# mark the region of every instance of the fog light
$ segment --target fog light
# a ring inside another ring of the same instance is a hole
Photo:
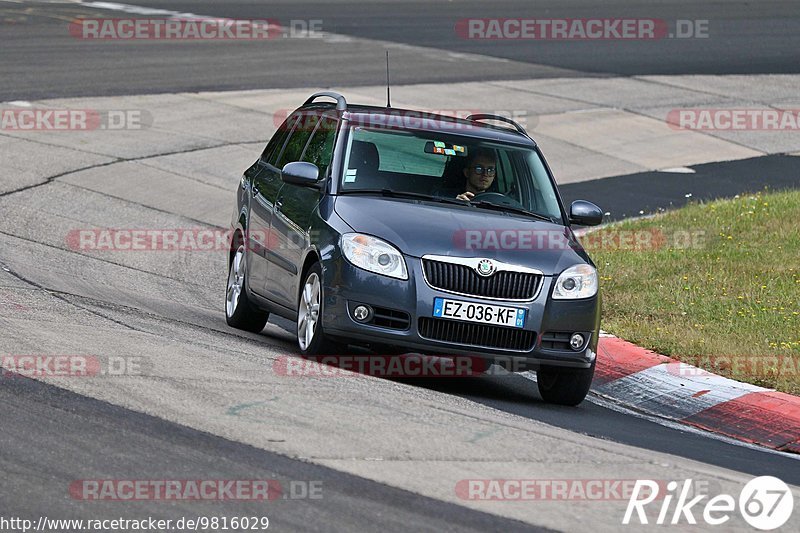
[[[371,317],[371,312],[369,307],[364,305],[358,305],[353,311],[354,318],[360,322],[365,322]]]
[[[577,351],[581,350],[585,342],[583,335],[579,333],[573,333],[570,339],[570,344],[573,350]]]

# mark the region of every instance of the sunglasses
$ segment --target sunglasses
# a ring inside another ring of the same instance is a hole
[[[475,173],[479,175],[483,175],[484,173],[488,176],[494,176],[496,172],[496,167],[484,167],[480,165],[476,165],[471,168]]]

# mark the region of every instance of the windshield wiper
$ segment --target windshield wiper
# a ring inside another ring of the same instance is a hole
[[[412,198],[443,203],[447,203],[466,206],[470,203],[463,201],[452,198],[441,197],[419,193],[402,191],[395,191],[388,189],[359,189],[355,190],[342,191],[341,194],[377,194],[388,197],[407,198]]]
[[[553,223],[557,223],[554,217],[552,217],[531,211],[519,207],[496,204],[491,202],[483,201],[471,202],[471,205],[478,207],[503,211],[510,211]]]

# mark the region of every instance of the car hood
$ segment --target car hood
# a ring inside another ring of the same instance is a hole
[[[591,262],[569,227],[483,209],[470,209],[423,201],[372,196],[339,195],[333,208],[341,218],[357,232],[375,236],[391,243],[406,255],[421,257],[428,254],[444,256],[489,258],[508,263],[539,269],[547,275],[557,274],[575,264]]]

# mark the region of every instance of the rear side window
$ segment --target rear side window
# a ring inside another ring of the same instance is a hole
[[[307,145],[302,160],[308,162],[315,164],[319,169],[319,177],[325,177],[332,158],[334,144],[337,125],[337,121],[329,117],[325,117],[320,120],[320,123]]]
[[[276,166],[277,160],[285,143],[287,137],[298,119],[298,115],[292,115],[283,122],[267,145],[261,157],[262,161]]]
[[[277,168],[282,168],[286,163],[300,161],[306,145],[319,120],[318,113],[316,118],[312,114],[304,115],[300,115],[300,119],[287,141],[284,150],[278,160]]]

